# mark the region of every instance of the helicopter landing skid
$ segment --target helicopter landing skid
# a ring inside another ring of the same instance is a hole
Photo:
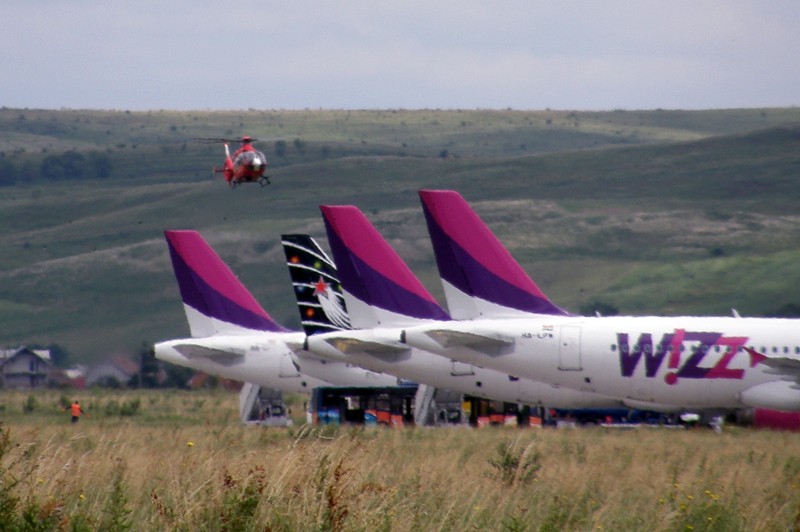
[[[256,180],[251,179],[246,181],[236,180],[231,180],[229,183],[229,188],[233,189],[238,187],[245,183],[258,183],[262,189],[263,188],[270,184],[269,176],[264,176]]]

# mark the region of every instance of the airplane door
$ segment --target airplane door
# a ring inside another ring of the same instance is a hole
[[[581,358],[581,332],[580,327],[574,326],[562,326],[560,330],[559,357],[559,369],[569,371],[577,371],[582,369]]]

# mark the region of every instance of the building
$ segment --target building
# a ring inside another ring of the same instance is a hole
[[[13,349],[0,349],[0,385],[5,388],[26,389],[41,388],[62,381],[61,371],[54,367],[50,355],[50,351],[45,349],[33,349],[25,347],[21,347]]]
[[[139,372],[139,366],[129,358],[120,355],[110,357],[106,360],[90,369],[86,375],[86,386],[95,386],[114,387],[127,386],[132,377]]]

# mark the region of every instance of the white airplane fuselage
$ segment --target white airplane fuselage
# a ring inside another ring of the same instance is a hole
[[[394,377],[387,375],[379,375],[356,366],[340,362],[335,362],[301,353],[295,356],[288,344],[303,345],[304,333],[265,333],[223,335],[200,338],[187,338],[162,342],[155,345],[155,354],[158,359],[226,378],[255,384],[288,392],[310,392],[314,387],[335,385],[358,386],[389,386],[398,383]]]
[[[399,339],[401,328],[376,328],[315,335],[308,337],[307,344],[309,350],[317,355],[333,360],[346,361],[376,372],[391,374],[403,379],[488,399],[508,402],[564,408],[599,407],[623,407],[621,401],[580,390],[530,380],[467,363],[463,363],[401,343]]]
[[[459,361],[586,392],[619,399],[630,407],[666,410],[713,408],[763,407],[784,410],[800,410],[800,390],[794,388],[796,375],[781,373],[759,362],[763,355],[800,364],[800,321],[783,319],[704,317],[583,317],[538,316],[529,318],[463,321],[424,325],[404,330],[404,339],[409,344]]]

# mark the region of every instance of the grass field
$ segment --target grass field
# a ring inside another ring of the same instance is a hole
[[[576,312],[589,301],[603,300],[630,314],[728,314],[733,306],[744,315],[763,315],[800,300],[800,185],[800,108],[702,111],[616,111],[597,113],[495,110],[479,111],[309,111],[149,112],[0,109],[0,159],[24,169],[35,168],[46,156],[72,151],[107,154],[114,168],[110,178],[74,181],[33,178],[0,189],[0,345],[57,343],[69,351],[74,362],[93,363],[110,354],[136,352],[142,344],[185,335],[187,330],[163,238],[163,229],[199,229],[277,322],[298,329],[299,322],[279,244],[281,232],[309,232],[326,246],[319,204],[353,204],[360,207],[441,302],[442,294],[416,191],[422,188],[456,189],[464,195],[546,293],[561,306]],[[276,140],[262,142],[270,157],[273,185],[264,189],[242,187],[233,191],[210,179],[209,167],[221,163],[221,146],[192,143],[192,137],[235,136],[244,133],[286,140],[286,154],[275,155]]]
[[[795,530],[800,523],[800,435],[731,427],[720,435],[704,429],[684,430],[651,428],[630,430],[590,429],[443,428],[439,429],[323,428],[301,425],[301,397],[293,397],[297,425],[284,429],[240,426],[236,417],[238,395],[226,392],[84,392],[78,397],[91,415],[73,426],[57,404],[73,398],[54,391],[32,397],[18,392],[1,391],[3,425],[0,440],[0,522],[5,530],[398,530]]]

